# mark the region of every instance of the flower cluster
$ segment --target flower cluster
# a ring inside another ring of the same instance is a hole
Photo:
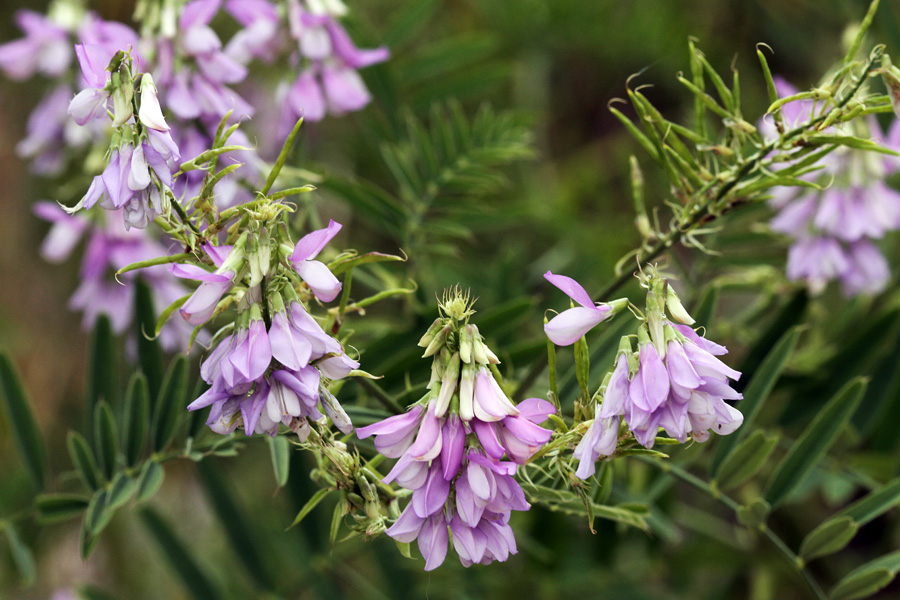
[[[884,183],[884,176],[899,169],[896,160],[882,158],[870,152],[843,150],[828,156],[824,177],[816,173],[806,176],[820,181],[827,187],[818,191],[807,188],[781,188],[770,203],[779,212],[769,224],[773,230],[795,238],[788,252],[787,274],[790,279],[805,281],[813,293],[820,293],[830,280],[840,280],[846,296],[877,293],[885,288],[890,277],[889,265],[874,241],[882,238],[886,233],[900,228],[900,194]],[[798,125],[814,117],[814,100],[795,100],[782,106],[783,119],[790,126]],[[900,122],[895,122],[886,140],[888,147],[900,149]],[[775,78],[776,88],[781,96],[795,95],[798,91],[781,78]],[[868,126],[876,137],[883,137],[877,124],[871,119]],[[776,135],[770,126],[762,129]]]
[[[614,370],[606,378],[597,396],[603,402],[593,407],[594,419],[573,454],[580,461],[576,476],[585,479],[594,474],[597,457],[614,455],[618,444],[622,420],[639,444],[649,448],[653,446],[660,427],[683,444],[689,436],[700,442],[708,440],[710,430],[723,434],[733,433],[743,421],[742,414],[724,401],[742,398],[731,386],[728,379],[737,380],[741,375],[716,357],[727,352],[725,348],[698,335],[690,326],[693,322],[673,291],[662,278],[651,277],[645,282],[648,288],[646,316],[637,333],[638,351],[634,351],[631,337],[622,337]],[[582,304],[582,299],[589,299],[587,292],[571,278],[547,273],[546,278]],[[559,315],[545,327],[548,337],[557,344],[559,327],[551,327],[556,319],[573,320],[566,313],[583,310],[576,307]],[[675,318],[686,324],[672,323],[665,315],[666,309]],[[566,335],[567,345],[578,339]]]
[[[201,366],[201,376],[211,387],[189,405],[189,411],[211,406],[207,424],[217,433],[229,433],[242,426],[247,436],[257,433],[276,434],[280,424],[285,424],[303,440],[309,436],[309,421],[322,421],[324,412],[343,433],[352,432],[350,419],[326,386],[327,380],[342,379],[359,366],[304,308],[296,289],[302,280],[319,300],[332,301],[342,287],[326,265],[313,259],[342,227],[332,221],[327,228],[312,232],[300,240],[289,253],[287,242],[269,236],[265,228],[256,234],[244,233],[233,246],[204,245],[205,253],[216,268],[213,273],[195,265],[171,265],[170,270],[175,276],[200,281],[200,285],[181,308],[181,314],[189,324],[200,326],[232,301],[238,304],[239,312],[231,332],[220,341]]]
[[[401,543],[416,541],[426,562],[425,570],[431,570],[444,563],[450,540],[464,566],[505,560],[517,551],[514,534],[508,523],[512,510],[528,510],[529,505],[521,488],[514,478],[517,466],[523,464],[550,439],[551,431],[538,426],[556,411],[549,402],[536,398],[527,399],[515,407],[500,386],[490,368],[499,361],[484,342],[476,326],[466,322],[470,313],[466,301],[456,298],[441,304],[446,316],[437,319],[419,343],[426,348],[425,357],[435,355],[429,392],[406,413],[357,430],[359,438],[375,435],[375,445],[381,454],[398,460],[384,479],[385,483],[395,482],[413,492],[409,504],[386,533]]]

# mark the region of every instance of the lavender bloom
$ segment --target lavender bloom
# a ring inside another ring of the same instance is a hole
[[[268,0],[227,0],[225,6],[227,11],[244,27],[234,35],[228,43],[225,49],[225,53],[239,64],[246,64],[255,58],[270,63],[278,53],[283,41],[278,25],[279,21],[277,9]]]
[[[53,224],[41,247],[41,255],[51,263],[59,263],[67,259],[82,238],[88,238],[81,266],[81,282],[69,302],[71,309],[83,311],[83,328],[92,329],[100,313],[109,316],[114,333],[122,333],[129,328],[133,320],[134,272],[124,273],[121,284],[114,279],[113,273],[129,264],[167,254],[167,250],[140,230],[125,230],[120,216],[110,213],[105,225],[97,225],[80,216],[69,215],[55,203],[41,202],[35,205],[35,214]],[[145,269],[141,273],[150,288],[155,302],[159,306],[167,306],[185,294],[186,290],[171,277],[162,265]],[[160,337],[161,345],[168,351],[184,351],[192,330],[183,323],[172,321],[163,326]]]
[[[70,64],[72,51],[67,32],[64,28],[54,23],[47,17],[34,11],[20,10],[15,14],[15,19],[21,30],[25,33],[25,37],[0,45],[0,67],[9,77],[20,80],[32,77],[36,72],[52,77],[58,77],[63,74]]]
[[[548,281],[564,292],[580,305],[562,312],[544,326],[546,336],[555,344],[563,346],[571,345],[585,335],[587,331],[612,315],[612,307],[606,304],[594,303],[584,288],[573,279],[566,276],[553,274],[549,271],[543,275]]]
[[[332,220],[326,228],[314,231],[301,238],[296,245],[290,259],[296,271],[320,301],[328,302],[336,298],[341,289],[341,284],[331,272],[326,265],[319,261],[313,260],[321,251],[324,247],[341,229],[342,225]]]
[[[885,288],[890,276],[885,259],[871,241],[882,238],[886,233],[900,228],[900,194],[883,183],[884,174],[897,170],[900,165],[896,160],[882,159],[844,148],[826,158],[827,188],[820,191],[811,191],[806,188],[777,188],[771,204],[778,212],[770,223],[772,230],[791,236],[794,240],[788,252],[787,277],[792,280],[804,280],[813,294],[821,293],[829,281],[837,279],[842,282],[845,295],[876,294]],[[791,101],[781,108],[787,127],[793,127],[813,117],[814,104],[812,100]],[[884,141],[888,147],[895,148],[900,144],[900,127],[896,121]],[[781,97],[794,94],[798,91],[782,79],[776,77],[776,87]],[[761,123],[760,130],[770,138],[778,134],[769,123]],[[876,138],[884,138],[874,120],[869,120],[869,128]],[[812,181],[826,175],[810,174],[806,178]]]
[[[177,277],[201,281],[200,285],[179,310],[186,323],[196,326],[202,325],[211,318],[220,299],[232,285],[236,275],[244,267],[244,248],[246,241],[245,235],[233,246],[215,246],[204,244],[204,249],[217,268],[215,272],[211,273],[195,265],[172,264],[169,268],[170,272]]]

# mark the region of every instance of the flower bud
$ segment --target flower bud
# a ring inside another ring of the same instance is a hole
[[[480,364],[486,365],[490,363],[490,361],[487,353],[487,349],[477,328],[475,325],[467,325],[467,329],[471,328],[472,336],[471,334],[472,340],[473,356],[476,362]]]
[[[353,427],[350,418],[333,394],[323,386],[320,386],[320,399],[325,413],[332,421],[337,429],[346,434],[352,433]]]
[[[667,308],[672,317],[679,322],[688,325],[692,325],[695,321],[688,313],[682,304],[680,300],[671,286],[668,286],[667,290],[666,305]]]
[[[475,377],[478,371],[476,366],[472,364],[466,364],[462,366],[462,376],[460,382],[459,402],[460,406],[459,411],[460,417],[465,421],[470,421],[475,417],[474,410]]]
[[[444,416],[448,409],[452,397],[456,390],[460,369],[460,359],[458,353],[454,353],[444,371],[435,409],[435,416],[439,418]]]
[[[168,131],[170,128],[167,124],[161,110],[157,95],[157,90],[152,77],[148,72],[141,76],[141,82],[140,86],[141,92],[139,113],[138,117],[141,123],[147,127],[159,131]]]
[[[443,345],[445,344],[450,332],[451,328],[449,324],[447,324],[437,333],[427,347],[422,358],[430,356],[438,352]]]
[[[459,353],[462,362],[469,364],[472,362],[473,348],[473,336],[470,326],[466,326],[460,330]]]
[[[417,345],[423,348],[427,348],[444,325],[444,318],[437,318],[420,339]]]

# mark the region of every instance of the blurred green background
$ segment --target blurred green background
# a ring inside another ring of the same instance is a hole
[[[645,93],[669,119],[687,118],[693,101],[674,76],[688,69],[687,39],[691,35],[719,72],[741,71],[744,113],[752,122],[768,103],[755,54],[757,42],[769,44],[771,69],[805,89],[841,57],[845,26],[863,16],[868,2],[665,0],[373,0],[351,3],[350,28],[361,47],[386,43],[394,54],[389,62],[362,72],[376,99],[365,112],[308,126],[292,165],[369,180],[392,190],[392,179],[377,151],[381,143],[401,143],[405,114],[427,121],[431,106],[458,99],[469,115],[488,102],[496,112],[512,111],[531,133],[535,156],[503,171],[509,180],[471,207],[462,193],[443,198],[433,214],[469,233],[448,238],[449,248],[410,248],[327,186],[312,196],[320,212],[346,223],[337,246],[377,252],[409,252],[408,275],[419,283],[415,301],[388,301],[354,324],[365,340],[392,335],[363,349],[363,368],[388,375],[384,385],[399,388],[416,351],[408,344],[431,320],[428,307],[443,288],[458,282],[478,296],[476,321],[507,364],[522,366],[541,349],[540,326],[544,307],[562,308],[562,297],[543,282],[543,271],[564,272],[595,291],[612,277],[614,263],[635,244],[627,156],[637,153],[645,169],[648,202],[661,207],[665,186],[606,105],[625,94],[626,79],[639,72],[632,85],[653,85]],[[296,454],[289,487],[276,492],[266,445],[251,441],[238,459],[213,461],[257,535],[261,574],[240,567],[192,465],[180,460],[167,469],[166,484],[153,503],[227,598],[265,597],[260,580],[275,581],[289,598],[421,598],[789,599],[809,596],[762,540],[734,524],[731,516],[689,489],[660,480],[647,465],[617,460],[626,496],[653,490],[657,507],[652,535],[597,521],[592,535],[583,520],[538,509],[514,518],[520,553],[505,564],[462,570],[452,552],[441,570],[422,574],[422,562],[402,559],[389,539],[328,544],[330,507],[322,505],[298,528],[282,531],[315,489],[305,457]],[[31,214],[31,201],[58,198],[59,188],[32,176],[12,149],[23,136],[26,117],[50,82],[0,80],[0,275],[0,345],[10,353],[36,406],[39,423],[50,444],[53,471],[66,470],[65,431],[80,420],[88,337],[65,304],[77,282],[76,260],[59,267],[46,264],[35,253],[48,227]],[[79,559],[77,522],[26,532],[38,555],[38,583],[30,590],[18,588],[7,548],[0,549],[0,598],[47,598],[54,590],[90,581],[119,599],[184,598],[189,597],[136,518],[121,510],[88,562]],[[847,551],[813,566],[825,580],[900,544],[896,515],[868,524]],[[776,522],[785,538],[795,544],[848,492],[835,483],[800,507],[780,513]],[[30,493],[8,434],[0,434],[0,508],[7,514]],[[885,1],[869,38],[900,53],[900,5]],[[746,226],[735,243],[735,265],[745,243],[770,263],[783,266],[785,252]],[[759,333],[738,325],[724,327],[710,326],[740,359]],[[20,36],[11,16],[19,8],[43,9],[43,3],[6,0],[0,6],[0,42]],[[90,3],[103,17],[130,22],[131,5],[111,1]],[[712,258],[684,254],[705,278],[726,271]],[[720,308],[724,322],[747,302],[745,292],[724,296]],[[824,343],[808,349],[816,366],[835,349]],[[896,584],[877,597],[895,599],[900,593]],[[849,314],[865,315],[868,305],[854,304]],[[710,449],[695,445],[682,453],[702,453]],[[478,318],[494,316],[489,331]],[[810,321],[829,320],[820,310]],[[418,384],[425,360],[412,378]],[[767,218],[762,208],[752,218]]]

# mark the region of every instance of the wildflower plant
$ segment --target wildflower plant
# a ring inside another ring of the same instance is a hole
[[[530,135],[516,118],[484,107],[470,120],[459,102],[436,106],[427,120],[389,105],[390,78],[375,76],[371,92],[358,71],[389,60],[387,45],[360,50],[341,21],[350,11],[341,0],[137,2],[138,34],[127,26],[103,21],[72,0],[55,0],[48,15],[20,13],[23,38],[0,46],[0,69],[13,77],[73,75],[38,104],[18,151],[47,177],[81,160],[67,200],[35,204],[34,213],[53,225],[40,251],[51,262],[63,262],[85,238],[80,284],[70,302],[91,329],[86,427],[67,433],[71,472],[51,479],[43,436],[10,359],[0,356],[5,416],[35,493],[24,510],[0,521],[24,580],[34,579],[34,561],[20,528],[80,517],[80,555],[90,557],[117,510],[156,496],[172,461],[194,463],[211,506],[255,587],[273,596],[292,595],[304,585],[279,576],[292,552],[265,557],[271,539],[246,518],[212,458],[253,457],[256,445],[266,444],[278,488],[287,488],[296,529],[311,537],[327,505],[333,510],[327,537],[335,554],[388,537],[408,559],[415,541],[425,571],[444,571],[451,546],[463,567],[515,561],[518,553],[545,554],[535,534],[550,510],[585,518],[592,534],[598,519],[673,538],[673,527],[658,500],[675,480],[722,506],[746,539],[764,539],[813,598],[864,598],[887,586],[900,570],[896,552],[877,557],[842,576],[809,568],[809,562],[844,550],[861,527],[900,503],[898,479],[826,455],[833,446],[847,449],[877,427],[876,418],[854,414],[865,398],[888,415],[896,377],[874,386],[843,369],[804,378],[805,364],[860,364],[871,352],[873,331],[896,324],[896,297],[882,307],[870,298],[890,287],[889,248],[876,245],[900,225],[898,194],[882,179],[896,169],[896,124],[884,133],[873,117],[896,110],[900,77],[882,45],[863,50],[878,0],[849,39],[846,55],[811,91],[797,91],[771,72],[764,45],[757,52],[769,104],[763,115],[745,116],[737,70],[728,84],[691,39],[689,74],[676,76],[693,101],[693,123],[672,121],[629,81],[627,93],[636,123],[611,102],[609,109],[661,174],[663,202],[651,202],[645,161],[630,157],[638,245],[618,262],[613,279],[596,295],[566,273],[581,264],[550,252],[540,291],[551,293],[541,338],[521,343],[515,303],[475,310],[471,290],[445,284],[434,323],[430,302],[394,270],[410,257],[409,271],[430,284],[443,271],[428,268],[476,238],[462,224],[502,182],[502,166],[531,155]],[[386,174],[377,182],[294,166],[292,150],[311,122],[362,110],[379,102],[385,121],[372,120]],[[798,348],[802,309],[833,280],[883,313],[843,349]],[[739,213],[756,219],[752,232],[790,236],[785,278],[756,263],[713,278],[693,257],[711,256]],[[144,505],[140,517],[193,597],[220,597],[219,589],[160,512]],[[791,291],[794,297],[747,353],[744,322],[765,317],[757,306],[730,320],[715,318],[719,288],[756,286],[754,298]],[[823,402],[794,441],[789,418],[761,412],[776,388],[804,391],[781,374],[791,369]],[[797,537],[775,511],[820,486],[845,505]],[[250,134],[258,97],[246,82],[259,62],[277,66],[277,117]],[[397,254],[343,250],[348,234],[352,234],[369,227],[405,249]],[[311,197],[315,182],[343,200],[332,205]],[[133,363],[125,390],[118,386],[116,364]],[[236,32],[227,38],[215,26],[221,18],[233,19]],[[132,336],[120,358],[116,336],[130,329]],[[704,504],[702,523],[725,520]],[[878,374],[893,372],[893,355],[878,364]],[[520,308],[540,327],[530,298]],[[274,159],[259,148],[283,141]],[[304,576],[333,568],[324,561]]]

